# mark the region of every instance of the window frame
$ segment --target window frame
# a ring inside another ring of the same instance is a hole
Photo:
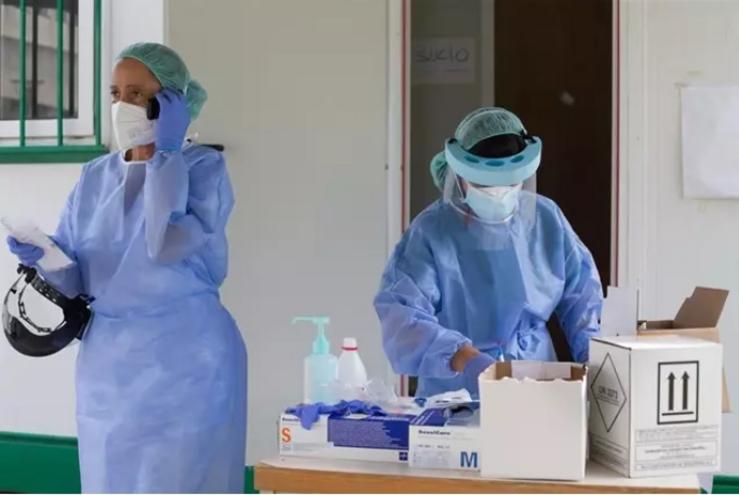
[[[79,0],[77,37],[79,50],[77,57],[77,79],[76,97],[78,102],[78,114],[76,118],[61,118],[62,132],[60,136],[58,132],[60,122],[57,118],[53,119],[33,120],[25,119],[25,139],[21,139],[21,119],[0,121],[0,163],[57,163],[86,161],[106,153],[108,149],[102,144],[101,107],[101,72],[103,17],[101,0]],[[19,41],[22,36],[19,17]]]

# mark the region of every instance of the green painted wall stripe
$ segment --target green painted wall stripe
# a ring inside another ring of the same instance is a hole
[[[721,494],[734,494],[739,493],[739,476],[716,475],[714,478],[713,490],[712,493]]]
[[[245,481],[244,494],[253,494],[260,493],[256,489],[254,485],[254,468],[251,466],[247,466],[245,473]]]
[[[80,480],[76,438],[4,432],[0,432],[0,492],[31,493],[80,493]],[[739,476],[716,475],[714,479],[713,494],[739,493]],[[245,469],[245,480],[244,493],[252,494],[257,492],[254,486],[254,468],[248,465]]]
[[[0,433],[0,491],[22,493],[80,493],[80,481],[77,448],[77,443],[75,439],[11,433]]]
[[[0,492],[25,493],[51,493],[72,494],[81,492],[77,442],[75,438],[17,433],[0,432]],[[257,493],[254,487],[254,475],[252,467],[246,467],[244,493]]]

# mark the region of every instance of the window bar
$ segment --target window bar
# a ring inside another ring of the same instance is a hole
[[[75,71],[76,73],[75,56],[76,51],[75,48],[76,39],[75,28],[77,17],[76,1],[70,2],[69,25],[69,31],[68,35],[69,39],[68,68],[69,79],[68,100],[68,111],[67,116],[70,118],[74,118],[74,112],[76,101],[76,96]]]
[[[33,0],[31,10],[32,8],[32,52],[31,56],[32,60],[31,75],[31,106],[30,110],[31,118],[35,119],[39,118],[38,87],[39,83],[38,64],[39,40],[39,18],[40,10],[38,4],[38,0]]]
[[[101,37],[102,9],[101,0],[94,0],[94,71],[94,105],[93,112],[94,124],[95,142],[96,146],[101,146],[102,142],[101,117]]]
[[[56,0],[56,23],[57,39],[56,62],[56,100],[57,106],[56,110],[57,130],[57,146],[63,146],[63,91],[64,87],[63,72],[63,0]]]
[[[19,79],[19,136],[20,146],[24,147],[26,143],[26,53],[26,0],[19,0],[20,16],[19,55],[19,66],[20,70]]]

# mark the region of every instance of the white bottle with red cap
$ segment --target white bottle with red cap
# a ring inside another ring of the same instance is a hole
[[[365,387],[367,383],[367,372],[361,359],[358,352],[357,340],[354,338],[344,338],[342,348],[342,352],[339,358],[337,368],[337,379],[340,389],[340,398],[344,400],[353,400],[361,398]]]

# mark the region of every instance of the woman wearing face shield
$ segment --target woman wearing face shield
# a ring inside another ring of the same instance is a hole
[[[481,108],[464,118],[442,152],[431,161],[431,173],[443,197],[420,214],[405,233],[387,265],[374,303],[382,326],[384,350],[396,372],[419,377],[419,397],[465,388],[476,398],[478,375],[497,360],[519,359],[552,361],[557,359],[546,324],[553,314],[558,317],[575,361],[588,361],[589,338],[598,334],[603,290],[592,256],[553,201],[522,189],[522,182],[534,176],[541,159],[541,140],[528,134],[517,116],[503,108]]]
[[[86,294],[94,297],[94,317],[81,342],[76,371],[77,414],[82,490],[95,493],[114,492],[243,492],[246,415],[246,351],[237,325],[219,301],[219,287],[226,276],[228,252],[225,228],[234,200],[223,156],[213,149],[188,143],[184,138],[191,119],[196,118],[207,96],[202,87],[192,79],[182,59],[168,47],[150,42],[131,45],[119,55],[112,74],[112,128],[119,150],[85,165],[80,179],[65,205],[54,240],[76,264],[60,272],[43,273],[45,279],[67,295]],[[29,267],[39,260],[40,253],[11,239],[11,248]],[[157,102],[158,118],[151,120],[146,116],[149,103]]]

